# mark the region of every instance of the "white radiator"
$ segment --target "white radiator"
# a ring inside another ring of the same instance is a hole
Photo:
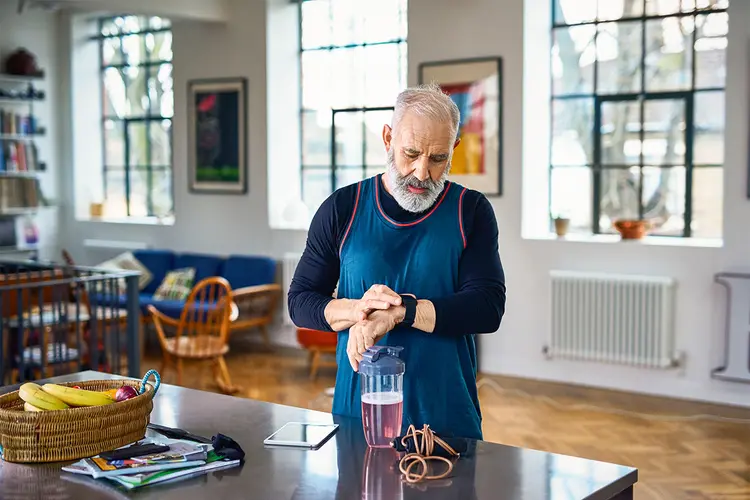
[[[287,300],[289,288],[296,269],[301,257],[301,254],[293,253],[285,253],[283,259],[282,279],[283,287],[283,296],[282,298],[284,315],[283,320],[285,325],[295,326],[294,325],[290,317],[288,306],[288,300]]]
[[[675,281],[669,277],[630,276],[562,271],[551,271],[551,340],[544,350],[549,357],[594,361],[653,368],[668,368],[678,366],[674,346],[674,303]]]

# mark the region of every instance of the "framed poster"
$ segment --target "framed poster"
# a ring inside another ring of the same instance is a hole
[[[190,191],[198,193],[218,193],[241,194],[246,193],[248,188],[247,171],[247,79],[239,78],[192,80],[188,82],[188,166]]]
[[[451,166],[450,176],[452,180],[467,187],[481,192],[488,196],[501,196],[503,191],[502,128],[502,59],[498,57],[484,57],[478,58],[429,62],[421,63],[419,67],[419,84],[436,83],[451,97],[458,107],[461,115],[459,129],[460,144],[454,151]]]

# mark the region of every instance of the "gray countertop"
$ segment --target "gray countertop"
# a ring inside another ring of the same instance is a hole
[[[412,485],[401,482],[395,451],[389,450],[370,451],[365,443],[360,421],[337,417],[330,414],[162,384],[155,398],[151,422],[181,428],[206,437],[221,433],[234,438],[247,453],[243,466],[169,484],[154,485],[129,492],[104,479],[96,480],[83,476],[61,472],[59,464],[26,465],[0,462],[0,499],[119,499],[123,498],[194,499],[374,499],[408,499],[417,498],[470,500],[474,499],[513,500],[595,500],[632,498],[632,485],[637,481],[637,469],[629,467],[485,442],[475,442],[475,454],[458,460],[449,478]],[[263,439],[288,421],[335,422],[341,425],[336,435],[316,451],[265,447]],[[91,371],[50,379],[54,381],[69,381],[114,378],[110,375]],[[14,390],[15,386],[0,389],[4,393]]]

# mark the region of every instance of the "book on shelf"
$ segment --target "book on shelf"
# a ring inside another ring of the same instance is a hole
[[[36,178],[14,177],[0,177],[0,212],[4,211],[33,208],[37,208],[40,204],[40,191],[39,180]]]
[[[41,133],[36,117],[32,115],[11,110],[0,109],[0,133],[10,135],[32,135]]]
[[[41,170],[38,159],[38,151],[36,145],[30,142],[10,141],[0,141],[0,173],[5,172],[35,172]]]

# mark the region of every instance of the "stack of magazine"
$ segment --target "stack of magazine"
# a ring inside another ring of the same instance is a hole
[[[104,478],[130,489],[158,483],[202,475],[212,471],[234,467],[240,464],[240,460],[228,460],[216,454],[210,444],[202,444],[186,440],[160,438],[147,438],[134,444],[157,444],[169,446],[169,451],[122,460],[105,460],[99,456],[83,459],[62,468],[66,472],[91,476],[95,479]]]

